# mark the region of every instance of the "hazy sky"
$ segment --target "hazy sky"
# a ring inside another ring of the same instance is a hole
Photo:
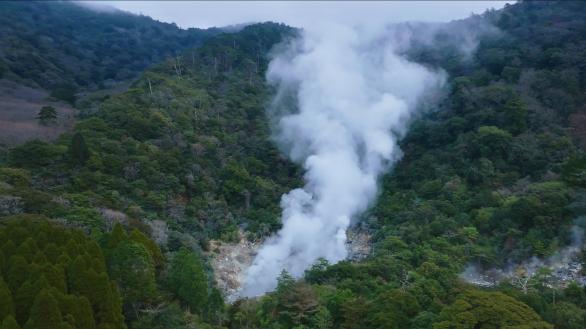
[[[356,24],[372,22],[382,22],[416,21],[439,22],[468,17],[471,13],[481,13],[488,8],[500,8],[505,5],[505,1],[392,1],[388,2],[376,1],[348,1],[342,2],[320,1],[198,1],[191,2],[186,1],[99,1],[98,4],[109,5],[127,11],[144,14],[165,22],[173,22],[182,27],[200,27],[223,26],[234,24],[267,21],[283,22],[296,27],[307,27],[321,20],[327,20],[350,24]]]

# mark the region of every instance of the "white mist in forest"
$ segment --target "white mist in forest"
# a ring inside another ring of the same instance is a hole
[[[257,296],[275,288],[279,274],[284,269],[296,278],[302,276],[305,270],[321,257],[333,263],[347,258],[346,231],[352,220],[364,212],[377,196],[377,180],[401,155],[397,142],[404,134],[411,117],[428,91],[438,89],[444,82],[444,75],[408,60],[399,54],[405,49],[407,35],[391,29],[361,29],[331,24],[307,31],[278,51],[268,67],[267,80],[277,91],[268,112],[274,124],[274,138],[291,159],[303,165],[305,185],[282,196],[282,229],[262,246],[247,273],[241,296]]]

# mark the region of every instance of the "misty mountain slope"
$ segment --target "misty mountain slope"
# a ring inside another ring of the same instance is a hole
[[[218,30],[180,29],[175,25],[159,22],[145,16],[139,16],[119,11],[101,11],[93,10],[65,1],[45,2],[5,1],[0,4],[0,77],[22,83],[31,87],[48,89],[56,97],[71,101],[76,90],[81,87],[94,87],[104,83],[125,80],[136,77],[145,68],[166,58],[178,54],[181,50],[194,47],[207,38],[219,32]]]

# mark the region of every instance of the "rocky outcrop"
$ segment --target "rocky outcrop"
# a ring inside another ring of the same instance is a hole
[[[347,231],[347,239],[346,243],[348,252],[348,259],[354,261],[358,261],[363,259],[369,256],[372,250],[371,235],[366,230],[360,229],[351,229]]]
[[[228,301],[232,301],[236,299],[239,290],[245,278],[246,269],[251,265],[258,250],[263,242],[252,242],[247,239],[244,233],[240,230],[239,235],[239,241],[235,243],[227,243],[215,240],[210,241],[210,248],[212,260],[211,264],[214,272],[218,287],[224,294]]]
[[[237,297],[238,292],[245,279],[246,270],[252,263],[259,249],[262,245],[264,241],[249,241],[244,232],[240,231],[238,243],[228,243],[215,240],[210,241],[210,250],[211,264],[214,271],[216,281],[219,289],[221,290],[228,301],[234,301]],[[347,239],[348,259],[355,261],[360,260],[368,256],[371,252],[371,237],[366,230],[352,229],[347,232]]]

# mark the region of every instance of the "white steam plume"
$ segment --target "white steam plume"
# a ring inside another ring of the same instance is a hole
[[[305,270],[319,258],[324,258],[331,262],[337,262],[346,258],[346,230],[354,218],[367,209],[377,194],[377,178],[401,156],[397,141],[405,132],[408,122],[426,91],[439,87],[444,82],[444,75],[407,60],[398,54],[398,44],[404,47],[403,37],[384,29],[360,29],[331,24],[302,33],[301,37],[292,42],[271,61],[267,75],[268,82],[277,88],[277,93],[269,112],[275,120],[275,138],[292,160],[301,163],[306,171],[304,187],[292,190],[281,198],[283,228],[261,248],[247,274],[241,296],[255,296],[274,289],[278,275],[284,269],[296,278],[302,276]]]

